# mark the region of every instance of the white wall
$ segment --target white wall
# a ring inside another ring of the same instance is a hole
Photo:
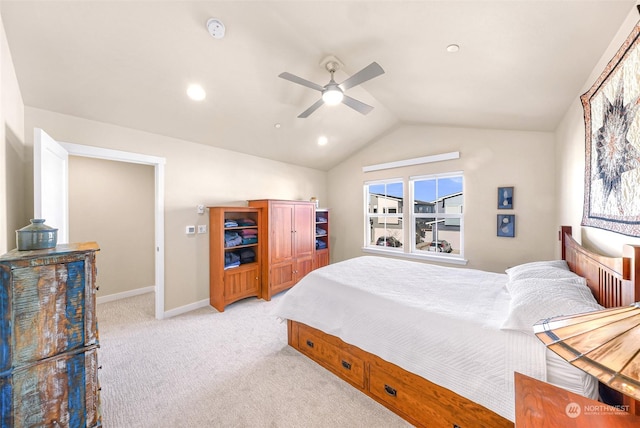
[[[25,173],[23,160],[25,156],[24,143],[24,106],[2,22],[0,18],[0,254],[4,254],[8,250],[15,248],[15,230],[30,223],[25,212]]]
[[[69,156],[69,242],[97,241],[101,247],[97,256],[100,269],[98,298],[124,293],[139,292],[155,284],[155,239],[154,219],[155,173],[154,166],[75,156]]]
[[[621,256],[623,244],[640,244],[640,239],[626,236],[594,228],[580,226],[583,214],[585,161],[585,128],[583,110],[580,100],[580,96],[588,91],[631,32],[639,18],[637,9],[633,7],[625,21],[578,94],[563,119],[556,133],[557,147],[556,152],[557,160],[557,189],[558,223],[573,226],[573,235],[587,247],[610,256]]]
[[[364,219],[363,212],[363,183],[369,180],[401,177],[463,170],[465,181],[464,195],[465,229],[465,255],[469,267],[499,272],[512,265],[528,261],[553,258],[557,240],[557,227],[555,223],[554,188],[555,183],[554,140],[552,133],[510,131],[430,126],[405,125],[397,128],[331,170],[328,177],[329,205],[332,211],[331,238],[332,262],[362,255]],[[368,173],[362,173],[362,166],[452,152],[460,151],[460,159]],[[497,215],[499,214],[512,213],[516,215],[516,238],[496,237]],[[501,186],[514,186],[514,211],[497,210],[497,189]],[[406,227],[404,240],[409,243],[409,231]]]
[[[185,235],[185,225],[208,224],[207,215],[196,214],[196,206],[201,203],[206,206],[225,205],[245,205],[248,199],[272,198],[308,200],[313,195],[326,200],[326,172],[300,167],[186,141],[28,107],[25,111],[25,128],[27,132],[27,144],[33,145],[31,131],[35,127],[41,128],[58,141],[94,146],[166,158],[165,179],[165,311],[209,299],[208,277],[208,235]]]

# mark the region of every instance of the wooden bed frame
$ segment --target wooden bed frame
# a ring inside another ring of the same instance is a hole
[[[330,335],[301,323],[288,320],[288,344],[409,422],[419,427],[473,428],[488,427],[497,428],[514,426],[513,422],[484,407],[453,392]],[[566,260],[571,270],[587,279],[587,283],[599,303],[605,307],[624,306],[640,300],[640,246],[624,246],[623,256],[615,258],[601,256],[582,247],[571,236],[571,227],[563,226],[560,232],[560,239],[562,243],[562,258]],[[640,412],[640,404],[627,397],[623,403],[630,406],[630,414]]]

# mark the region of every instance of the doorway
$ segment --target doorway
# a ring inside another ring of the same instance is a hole
[[[154,193],[154,168],[149,165],[76,156],[69,156],[68,184],[69,208],[69,242],[85,242],[94,241],[99,244],[98,263],[100,274],[98,279],[99,291],[98,304],[130,297],[155,291]],[[154,317],[152,298],[144,311]]]
[[[41,130],[36,128],[35,143],[35,152],[39,152],[42,140],[48,140],[47,145],[52,144],[56,146],[57,150],[67,152],[56,158],[57,169],[63,172],[60,174],[62,186],[61,193],[67,194],[67,186],[68,156],[75,156],[134,163],[154,166],[154,209],[155,269],[155,319],[164,319],[164,174],[165,158],[145,155],[96,147],[54,141]],[[44,178],[46,172],[42,166],[46,163],[40,161],[40,155],[34,157],[34,173],[35,215],[38,215],[42,186],[38,183],[43,182],[50,183],[51,180]],[[68,206],[66,202],[62,205],[67,212],[66,219],[61,220],[60,224],[68,224]]]

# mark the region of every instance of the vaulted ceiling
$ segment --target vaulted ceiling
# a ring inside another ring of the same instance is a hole
[[[368,143],[402,123],[542,131],[553,131],[636,2],[629,0],[571,1],[567,0],[439,1],[270,1],[109,1],[1,0],[0,11],[25,105],[323,170],[327,170]],[[296,117],[320,98],[320,93],[277,77],[284,70],[324,86],[330,79],[321,62],[328,54],[337,57],[345,66],[335,74],[338,83],[376,60],[386,73],[347,91],[350,96],[375,107],[366,117],[345,105],[323,106],[305,120]],[[205,100],[196,103],[185,96],[188,83],[197,82],[208,92]],[[205,25],[210,17],[218,18],[227,29],[223,39],[212,38]],[[451,54],[446,48],[451,44],[459,44],[459,51]],[[327,136],[327,145],[317,145],[319,135]]]

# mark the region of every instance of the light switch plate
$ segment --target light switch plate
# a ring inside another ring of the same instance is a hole
[[[197,228],[198,233],[200,234],[207,233],[207,225],[198,225]]]

